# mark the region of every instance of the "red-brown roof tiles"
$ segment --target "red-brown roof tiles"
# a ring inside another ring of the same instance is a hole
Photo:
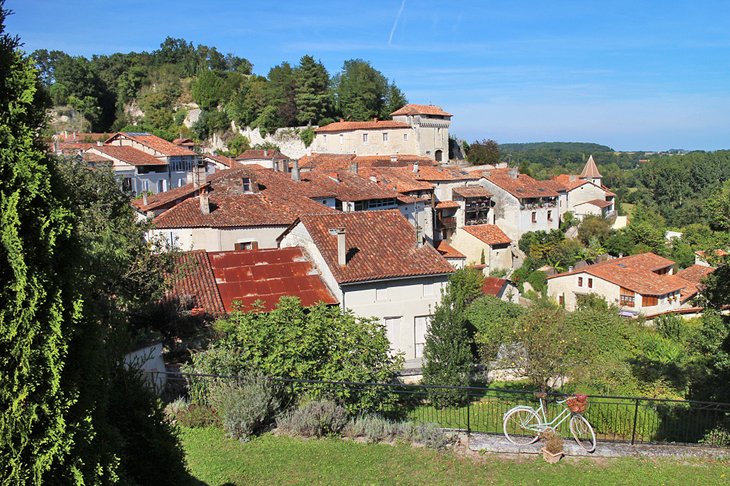
[[[581,204],[590,204],[597,207],[602,208],[600,209],[606,208],[612,206],[612,203],[607,201],[598,199],[593,199],[595,200],[590,200],[583,203]]]
[[[482,290],[483,294],[497,297],[508,283],[508,280],[495,277],[484,277],[483,282]]]
[[[510,244],[511,240],[498,226],[489,224],[484,224],[480,225],[476,225],[464,226],[462,229],[483,242],[489,245]]]
[[[392,113],[391,116],[408,115],[426,115],[443,116],[450,117],[454,115],[446,112],[438,106],[434,105],[408,104]]]
[[[337,300],[327,288],[312,264],[298,247],[276,249],[212,252],[208,254],[216,284],[226,311],[241,310],[252,310],[256,301],[260,302],[263,311],[273,310],[282,296],[294,296],[299,298],[303,306],[311,306],[321,302],[328,304],[336,304]]]
[[[106,145],[92,147],[87,151],[91,153],[96,153],[109,156],[131,165],[138,166],[163,166],[168,165],[167,161],[159,159],[147,153],[129,146],[121,146]]]
[[[563,190],[567,191],[571,191],[581,186],[586,184],[590,184],[590,182],[577,176],[568,174],[561,174],[552,178],[552,180]]]
[[[443,182],[469,180],[479,180],[479,175],[469,173],[458,167],[452,167],[420,166],[416,176],[418,180],[433,182]]]
[[[125,138],[132,140],[153,150],[159,153],[163,156],[192,156],[196,155],[194,152],[182,146],[176,145],[161,138],[145,132],[119,132],[110,137],[105,143],[109,144],[117,140]]]
[[[436,247],[436,250],[445,258],[450,259],[448,258],[457,259],[466,259],[466,256],[454,248],[450,245],[444,240],[441,240]]]
[[[310,197],[335,197],[341,201],[347,201],[352,202],[379,199],[394,199],[398,197],[398,193],[394,190],[383,187],[365,178],[346,170],[341,170],[330,174],[322,172],[306,172],[301,175],[301,181],[298,185],[302,193]]]
[[[456,187],[451,191],[455,194],[464,198],[486,198],[494,196],[483,187],[479,185],[474,186],[468,186]]]
[[[206,154],[202,157],[210,159],[226,167],[230,168],[239,167],[240,165],[232,158],[226,156],[214,154]]]
[[[390,279],[417,276],[449,274],[455,270],[431,245],[416,246],[416,231],[397,210],[387,210],[313,215],[302,215],[300,221],[309,233],[337,282],[341,284],[383,279]],[[344,228],[346,232],[347,263],[343,268],[338,264],[337,253],[337,236],[330,233],[332,228]]]
[[[510,177],[510,172],[514,169],[492,169],[484,173],[485,178],[512,195],[519,199],[528,198],[555,197],[559,196],[551,181],[539,181],[525,174],[517,174],[515,178]]]
[[[428,192],[433,191],[433,185],[428,182],[418,180],[412,168],[408,167],[367,167],[358,170],[364,177],[374,178],[379,184],[402,193],[417,192],[425,191]]]
[[[435,207],[437,210],[442,209],[457,209],[461,206],[458,202],[450,200],[443,200],[445,201],[440,201],[436,203]]]
[[[410,124],[388,120],[373,120],[371,121],[344,121],[331,123],[315,130],[316,133],[337,132],[342,131],[365,130],[392,129],[411,129]]]
[[[701,281],[715,270],[715,268],[701,265],[693,265],[676,273],[676,276],[695,283],[701,283]]]
[[[277,150],[255,149],[250,149],[245,151],[234,159],[239,160],[264,159],[273,161],[282,160],[289,160],[289,157],[283,154]]]
[[[211,266],[205,250],[196,250],[180,253],[174,257],[175,265],[175,271],[168,278],[170,286],[163,300],[170,303],[176,300],[184,301],[189,298],[193,299],[193,307],[200,313],[206,313],[212,316],[219,316],[225,313],[224,305],[215,282]]]

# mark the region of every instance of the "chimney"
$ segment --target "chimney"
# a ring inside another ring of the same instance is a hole
[[[192,176],[193,180],[192,180],[194,188],[196,189],[200,188],[206,184],[206,178],[205,167],[197,165],[193,167]]]
[[[292,173],[292,180],[296,181],[300,181],[301,180],[300,176],[300,172],[298,160],[294,160],[293,162]]]
[[[209,215],[210,211],[209,197],[205,187],[201,188],[199,199],[200,199],[200,210],[203,215]]]
[[[390,158],[391,163],[396,163],[398,159],[397,155],[391,155]]]
[[[268,149],[264,149],[264,157],[267,157],[268,155]]]
[[[351,172],[357,175],[358,173],[358,163],[359,162],[355,161],[351,164]]]
[[[419,166],[418,162],[415,162],[413,165],[413,173],[418,174],[419,170]]]
[[[97,146],[103,146],[103,142],[101,141],[97,141]]]
[[[340,122],[344,122],[344,118],[340,118],[339,121]]]
[[[577,179],[577,176],[575,175],[570,175],[569,178],[570,181],[573,182]]]
[[[342,267],[346,267],[346,256],[347,252],[346,245],[346,233],[344,227],[335,228],[329,229],[329,234],[337,236],[337,246],[338,264]]]
[[[378,118],[376,117],[374,117],[373,120],[374,122],[378,122]]]
[[[509,171],[509,177],[513,179],[517,179],[518,177],[518,169],[516,168],[510,168]]]
[[[143,205],[146,206],[148,205],[147,191],[143,191]]]

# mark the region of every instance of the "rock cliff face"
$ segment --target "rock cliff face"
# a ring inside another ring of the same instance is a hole
[[[305,146],[300,137],[299,132],[307,127],[278,128],[274,134],[268,134],[263,138],[260,132],[257,128],[243,127],[239,127],[234,123],[232,123],[233,131],[247,137],[250,141],[252,146],[257,144],[272,143],[278,146],[283,154],[293,159],[297,159],[312,152],[310,148]]]

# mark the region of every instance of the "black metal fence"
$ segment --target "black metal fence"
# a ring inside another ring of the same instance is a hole
[[[280,385],[284,395],[292,399],[307,394],[349,402],[352,413],[374,412],[389,417],[437,424],[442,427],[471,433],[503,433],[503,415],[515,405],[539,406],[539,402],[532,391],[496,389],[484,387],[460,387],[300,380],[272,377],[271,381]],[[642,397],[590,396],[585,416],[593,426],[599,441],[638,443],[667,443],[698,444],[708,432],[718,427],[730,432],[730,404],[724,403],[646,398]],[[170,399],[182,396],[201,399],[207,386],[215,380],[239,380],[243,377],[232,376],[178,373],[164,373],[168,380],[163,395]],[[554,401],[565,396],[561,394],[549,394],[546,401],[548,421],[564,408]],[[455,406],[438,406],[446,396],[463,404]],[[556,431],[567,437],[570,433],[567,419]]]

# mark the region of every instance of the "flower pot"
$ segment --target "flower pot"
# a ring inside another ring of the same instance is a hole
[[[542,447],[541,452],[543,453],[543,457],[545,461],[551,464],[557,463],[562,457],[564,453],[562,451],[557,453],[552,453],[546,449]]]

